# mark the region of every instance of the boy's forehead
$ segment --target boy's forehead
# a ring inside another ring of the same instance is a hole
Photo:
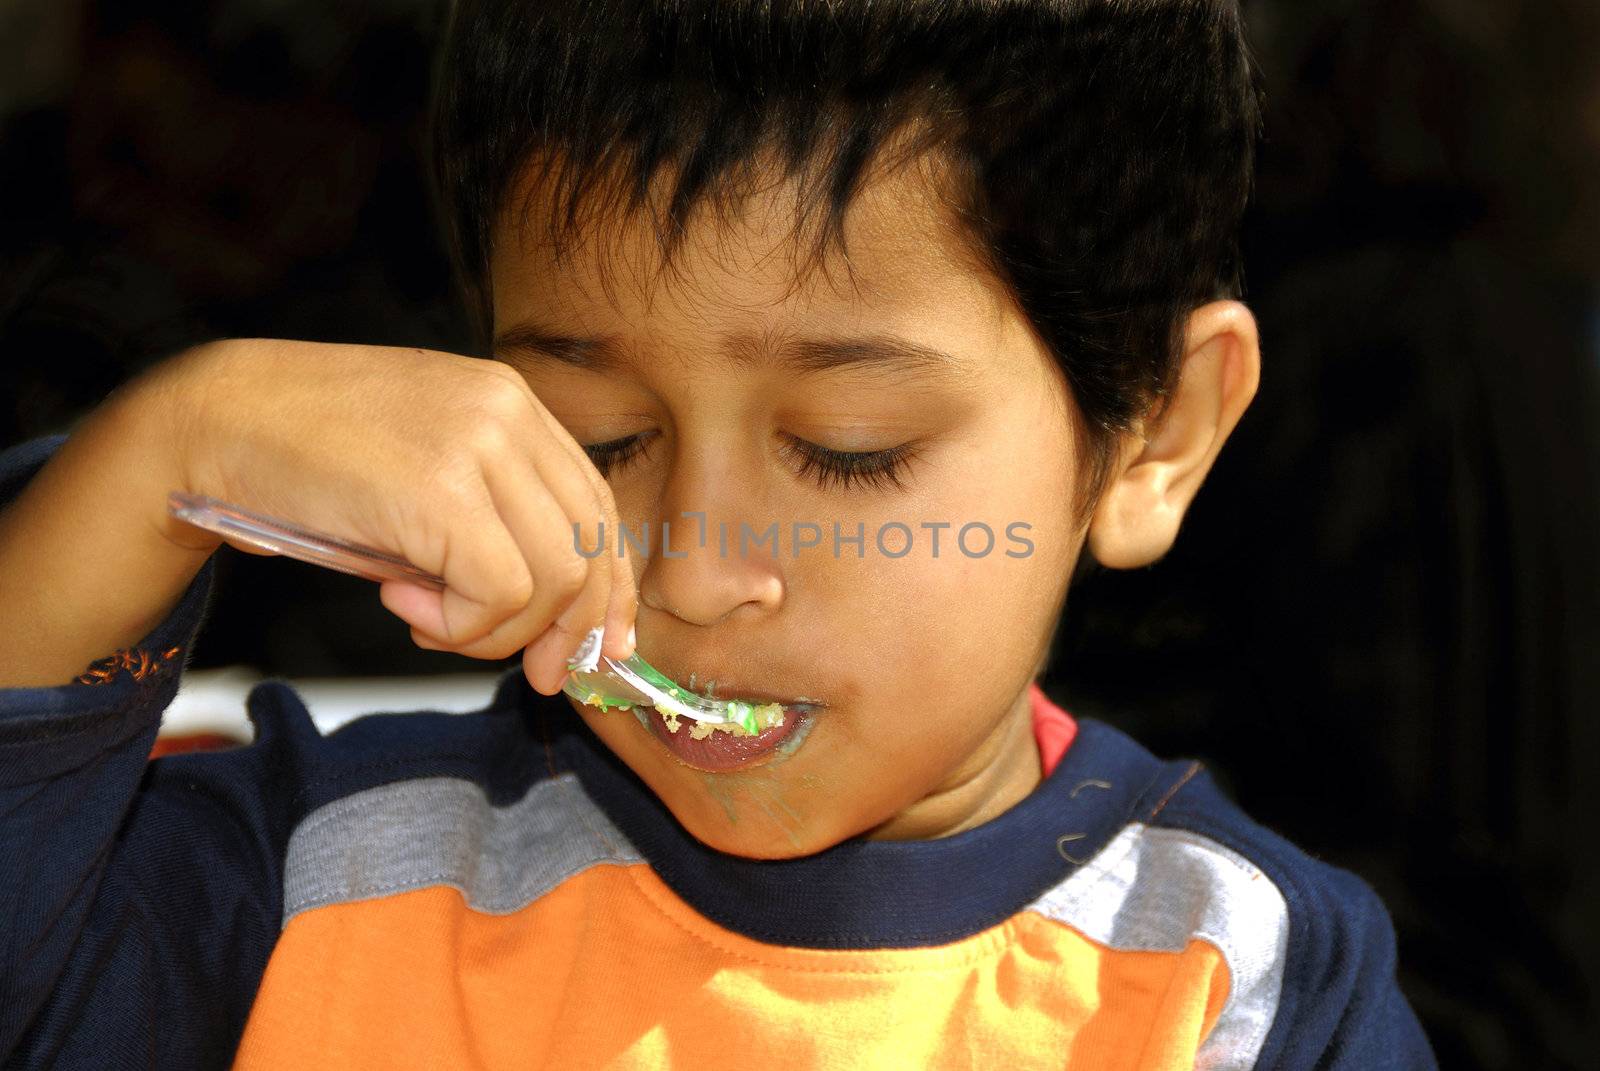
[[[711,305],[841,311],[845,308],[902,307],[935,302],[995,300],[999,281],[981,265],[951,209],[936,169],[913,162],[889,172],[868,175],[850,200],[842,218],[841,241],[821,241],[826,206],[804,201],[801,177],[759,173],[741,194],[719,191],[693,206],[679,244],[668,257],[662,250],[660,223],[664,210],[659,200],[637,209],[588,210],[570,227],[556,231],[554,201],[528,176],[507,200],[492,237],[490,280],[497,313],[533,308],[561,317],[608,305],[613,312],[633,312],[665,300],[702,308]]]

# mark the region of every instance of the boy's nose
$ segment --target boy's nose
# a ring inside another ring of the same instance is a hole
[[[708,514],[702,518],[692,515],[666,516],[651,525],[650,556],[639,582],[639,601],[648,607],[670,613],[690,624],[712,626],[734,613],[769,613],[781,606],[786,586],[774,543],[754,541],[766,526],[743,516]],[[742,524],[747,534],[740,539]]]

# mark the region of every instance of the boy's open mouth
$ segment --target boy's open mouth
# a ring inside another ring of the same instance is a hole
[[[658,709],[639,707],[634,709],[653,734],[680,762],[705,772],[725,772],[759,765],[776,757],[791,754],[807,735],[819,704],[796,700],[784,701],[753,694],[735,693],[717,697],[743,700],[767,706],[766,725],[756,735],[718,730],[685,718],[666,717]]]

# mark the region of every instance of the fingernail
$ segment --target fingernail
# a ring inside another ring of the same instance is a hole
[[[636,649],[636,627],[631,625],[627,635],[627,643],[631,655]]]
[[[567,668],[572,671],[583,672],[593,672],[598,665],[603,634],[603,626],[596,626],[587,634],[577,650],[567,662]]]

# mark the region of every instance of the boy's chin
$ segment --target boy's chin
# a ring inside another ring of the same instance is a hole
[[[847,838],[851,833],[836,820],[810,814],[801,806],[782,806],[769,797],[770,789],[740,785],[738,781],[683,768],[697,782],[689,785],[675,778],[668,784],[651,786],[682,828],[699,842],[722,854],[758,860],[782,860],[817,854]]]
[[[838,843],[838,839],[818,838],[811,844],[800,838],[791,839],[789,831],[777,828],[771,823],[766,823],[763,829],[728,828],[725,823],[713,824],[710,829],[700,824],[691,825],[680,818],[680,822],[691,835],[708,847],[722,854],[755,860],[772,861],[797,858],[816,854]]]
[[[690,835],[708,847],[727,855],[766,860],[795,858],[822,852],[857,832],[848,827],[848,815],[838,814],[838,796],[802,786],[809,778],[772,776],[775,768],[760,764],[747,770],[712,773],[680,763],[646,736],[633,734],[637,727],[621,721],[606,721],[583,711],[583,716],[616,756],[632,769]]]

